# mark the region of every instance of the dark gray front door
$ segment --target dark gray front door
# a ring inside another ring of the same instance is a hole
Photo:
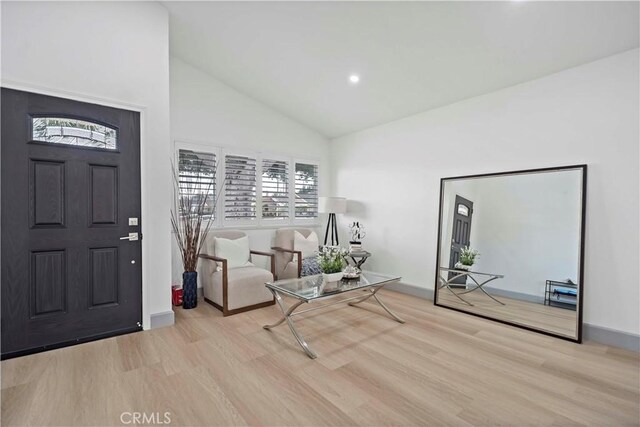
[[[473,211],[473,202],[470,201],[460,196],[456,195],[453,217],[453,223],[451,247],[449,268],[454,268],[455,264],[459,261],[460,253],[462,248],[469,245],[471,222]],[[449,283],[466,285],[466,275],[450,281]],[[454,277],[456,273],[450,273],[449,278]]]
[[[2,358],[14,356],[141,329],[142,315],[141,241],[120,240],[130,233],[139,233],[141,224],[140,161],[140,132],[139,113],[3,88],[1,94],[1,181],[1,255]]]

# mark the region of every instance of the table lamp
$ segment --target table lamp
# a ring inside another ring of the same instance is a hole
[[[329,216],[325,233],[324,245],[328,245],[327,244],[330,229],[331,231],[331,246],[335,246],[339,245],[338,236],[336,217],[335,215],[339,213],[346,213],[346,205],[347,199],[340,197],[319,197],[319,213],[328,213]]]

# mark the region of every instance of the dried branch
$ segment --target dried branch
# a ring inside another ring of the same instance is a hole
[[[174,188],[175,200],[174,207],[171,212],[171,219],[172,229],[177,241],[185,271],[196,271],[198,258],[214,221],[214,216],[208,212],[208,201],[212,199],[210,194],[215,181],[202,171],[210,171],[210,167],[204,165],[203,160],[190,168],[196,173],[190,180],[180,181],[180,173],[172,161],[172,169],[174,181]],[[225,180],[220,187],[217,194],[213,196],[212,207],[214,214],[217,203],[225,185]],[[215,178],[215,170],[212,174]],[[203,182],[207,183],[203,186]]]

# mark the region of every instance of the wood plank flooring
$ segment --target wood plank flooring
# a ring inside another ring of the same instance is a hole
[[[520,324],[566,336],[575,339],[577,335],[577,312],[555,306],[547,306],[541,303],[537,303],[500,296],[494,296],[506,305],[500,305],[479,291],[476,291],[461,295],[465,300],[475,305],[470,306],[461,301],[447,289],[443,288],[438,291],[438,300],[440,304],[466,311],[492,317],[498,319]]]
[[[171,425],[250,425],[271,426],[352,425],[375,426],[389,425],[516,426],[540,425],[557,426],[640,426],[639,354],[588,342],[580,345],[525,331],[433,306],[432,302],[389,291],[380,291],[385,302],[408,322],[402,325],[389,318],[375,303],[365,303],[359,308],[339,305],[297,317],[299,328],[319,357],[312,361],[301,350],[285,324],[270,332],[261,327],[277,319],[280,311],[274,306],[225,318],[208,304],[202,303],[194,310],[176,309],[176,325],[5,361],[1,365],[2,425],[121,425],[120,417],[122,412],[170,413]]]

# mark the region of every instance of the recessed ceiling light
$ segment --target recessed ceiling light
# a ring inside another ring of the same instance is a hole
[[[360,77],[356,74],[352,74],[349,76],[349,80],[351,82],[349,83],[356,84],[360,81]]]

